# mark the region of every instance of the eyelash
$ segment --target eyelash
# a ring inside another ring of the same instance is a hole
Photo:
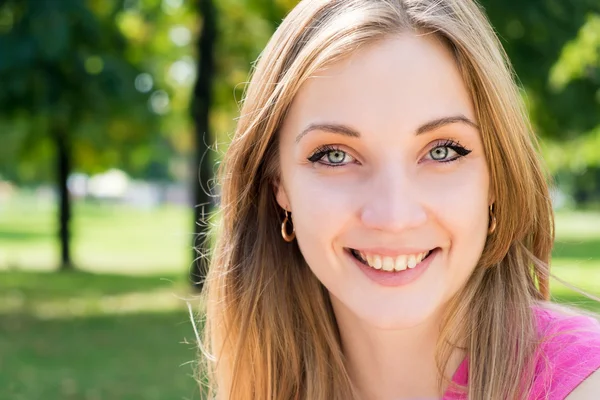
[[[312,163],[319,163],[324,166],[334,168],[338,167],[346,165],[344,164],[336,164],[326,163],[320,162],[327,154],[336,151],[342,152],[345,154],[347,153],[338,147],[330,145],[325,145],[316,149],[314,153],[309,157],[308,156],[307,160]]]
[[[443,161],[437,161],[445,163],[452,162],[464,157],[471,153],[472,150],[468,149],[462,145],[457,141],[449,139],[445,139],[444,141],[439,142],[433,147],[429,150],[428,155],[433,150],[438,148],[442,148],[446,147],[451,149],[457,153],[457,156],[451,159]]]
[[[447,163],[456,161],[472,152],[457,141],[449,139],[444,140],[439,142],[429,150],[428,155],[435,149],[440,148],[449,148],[456,152],[458,155],[449,160],[437,161],[439,163]],[[347,164],[335,164],[320,162],[328,153],[336,151],[346,154],[348,153],[336,146],[330,145],[325,145],[316,149],[315,151],[307,160],[312,163],[319,163],[326,167],[338,168]]]

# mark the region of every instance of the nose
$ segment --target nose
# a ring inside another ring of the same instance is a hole
[[[363,224],[370,229],[394,232],[417,228],[425,223],[427,219],[427,214],[419,187],[418,182],[405,171],[402,171],[398,168],[390,168],[386,171],[372,176],[365,192],[364,201],[361,211],[361,219]]]

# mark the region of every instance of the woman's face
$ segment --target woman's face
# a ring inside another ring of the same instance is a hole
[[[280,132],[280,155],[281,179],[276,188],[277,202],[290,211],[299,247],[310,268],[330,293],[336,314],[351,315],[379,328],[404,328],[414,326],[437,314],[466,281],[480,258],[487,235],[489,206],[492,201],[489,192],[489,176],[481,138],[470,97],[449,51],[432,36],[402,35],[363,48],[347,59],[317,73],[302,86],[293,103]]]

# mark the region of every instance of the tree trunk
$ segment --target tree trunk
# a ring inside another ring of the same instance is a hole
[[[192,103],[192,115],[195,122],[195,140],[196,154],[194,166],[198,168],[199,174],[194,174],[192,184],[194,196],[194,239],[193,262],[190,273],[190,277],[194,287],[201,291],[208,268],[208,256],[210,247],[206,217],[212,210],[213,204],[209,184],[213,176],[213,163],[209,148],[210,144],[215,143],[210,133],[209,120],[209,114],[212,98],[212,81],[214,77],[214,44],[217,36],[216,23],[216,11],[212,0],[197,0],[198,13],[203,17],[203,26],[199,37],[197,50],[199,58],[197,76]]]
[[[64,125],[55,123],[51,129],[53,130],[52,135],[55,141],[57,156],[56,184],[58,189],[59,199],[58,217],[59,221],[59,240],[61,252],[60,267],[60,271],[72,270],[73,266],[71,258],[70,247],[70,232],[71,204],[67,186],[67,180],[71,170],[71,147],[68,138],[68,132]]]

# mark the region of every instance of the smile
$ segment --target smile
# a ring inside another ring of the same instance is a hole
[[[349,250],[353,257],[363,264],[377,270],[390,271],[401,271],[414,268],[422,261],[429,257],[434,250],[413,254],[406,254],[393,257],[374,254],[367,254],[354,249],[349,249]]]

